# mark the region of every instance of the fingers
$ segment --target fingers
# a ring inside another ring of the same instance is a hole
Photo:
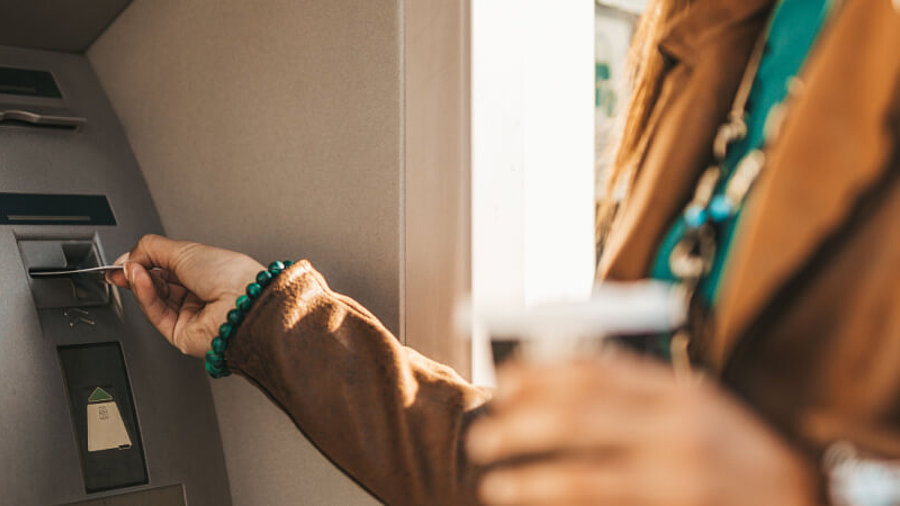
[[[635,417],[633,410],[601,404],[587,404],[583,402],[563,402],[555,404],[539,401],[535,401],[483,419],[471,428],[467,438],[467,454],[474,463],[487,465],[527,456],[543,455],[565,452],[587,453],[604,458],[627,458],[627,450],[633,447],[636,441],[652,439],[655,426],[645,417]]]
[[[148,234],[142,237],[133,250],[119,258],[116,262],[137,262],[146,268],[157,267],[174,272],[179,259],[184,250],[194,243],[173,240],[159,235]]]
[[[615,504],[619,505],[636,503],[634,495],[640,487],[638,483],[633,483],[631,470],[623,466],[598,465],[590,460],[578,459],[549,459],[493,471],[485,475],[480,484],[478,492],[480,498],[484,503],[494,505],[506,505],[527,504],[531,505],[552,504],[578,505],[583,504]]]
[[[619,392],[625,388],[629,396],[654,395],[659,391],[660,384],[674,383],[674,376],[669,368],[663,367],[646,359],[637,358],[623,352],[606,352],[597,358],[566,363],[561,365],[551,366],[529,363],[516,363],[502,368],[498,373],[498,391],[495,399],[496,403],[515,402],[525,391],[529,395],[540,393],[554,398],[565,392],[576,390],[591,390],[597,395]]]
[[[669,408],[678,385],[670,374],[657,365],[620,355],[600,360],[581,361],[552,366],[522,364],[506,368],[499,377],[500,394],[491,404],[491,411],[472,426],[467,437],[467,455],[473,462],[483,465],[492,465],[510,460],[564,452],[585,453],[600,456],[623,458],[643,441],[657,440],[660,436],[659,420]]]
[[[148,271],[140,263],[126,263],[124,271],[125,276],[139,306],[150,322],[171,342],[173,338],[173,331],[178,318],[178,310],[171,307],[158,291],[156,284]]]
[[[183,256],[185,250],[196,244],[184,241],[177,241],[160,236],[151,234],[143,236],[132,250],[121,255],[112,264],[124,266],[128,263],[138,263],[147,269],[154,269],[153,278],[157,279],[161,276],[165,283],[182,285],[174,272],[175,267]],[[106,281],[121,288],[130,288],[130,281],[126,275],[126,269],[119,271],[110,271],[105,274]]]
[[[125,275],[124,268],[123,270],[109,271],[104,274],[105,278],[107,282],[121,288],[129,288],[129,283]],[[124,265],[128,258],[130,252],[126,252],[117,258],[113,263],[113,265]]]
[[[178,241],[155,235],[148,235],[143,237],[131,251],[117,260],[118,264],[138,263],[146,269],[160,269],[163,273],[163,277],[168,284],[178,284],[184,287],[204,301],[210,302],[225,296],[233,301],[264,267],[249,256],[223,249],[186,241]],[[108,278],[112,283],[122,287],[128,287],[128,281],[123,274],[112,273]]]

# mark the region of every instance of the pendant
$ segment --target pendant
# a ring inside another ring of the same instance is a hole
[[[726,187],[725,194],[731,202],[739,204],[743,203],[751,187],[758,177],[765,163],[765,153],[759,149],[755,149],[749,153],[742,159]]]

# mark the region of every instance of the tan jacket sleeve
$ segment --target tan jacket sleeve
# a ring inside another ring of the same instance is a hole
[[[262,294],[232,340],[225,355],[231,369],[257,385],[292,418],[298,427],[327,457],[377,497],[388,504],[464,504],[473,502],[473,472],[462,453],[461,436],[470,420],[490,397],[487,391],[472,386],[450,368],[427,359],[401,344],[372,314],[351,299],[331,291],[322,276],[305,260],[284,271]]]

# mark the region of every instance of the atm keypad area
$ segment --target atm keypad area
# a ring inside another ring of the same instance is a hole
[[[127,139],[84,56],[0,46],[0,275],[6,294],[0,309],[0,376],[8,387],[0,391],[0,504],[34,505],[229,505],[230,497],[223,452],[208,380],[199,361],[185,357],[165,342],[145,319],[131,296],[106,283],[102,273],[71,274],[66,271],[105,265],[147,233],[162,233],[162,227]],[[35,274],[64,271],[48,278]]]

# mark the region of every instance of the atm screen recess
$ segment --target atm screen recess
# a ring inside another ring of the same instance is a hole
[[[56,82],[50,72],[8,67],[0,67],[0,93],[5,94],[30,96],[52,98],[62,98],[62,95]]]
[[[19,193],[0,193],[0,225],[117,225],[116,221],[107,198],[102,195],[27,194]]]

